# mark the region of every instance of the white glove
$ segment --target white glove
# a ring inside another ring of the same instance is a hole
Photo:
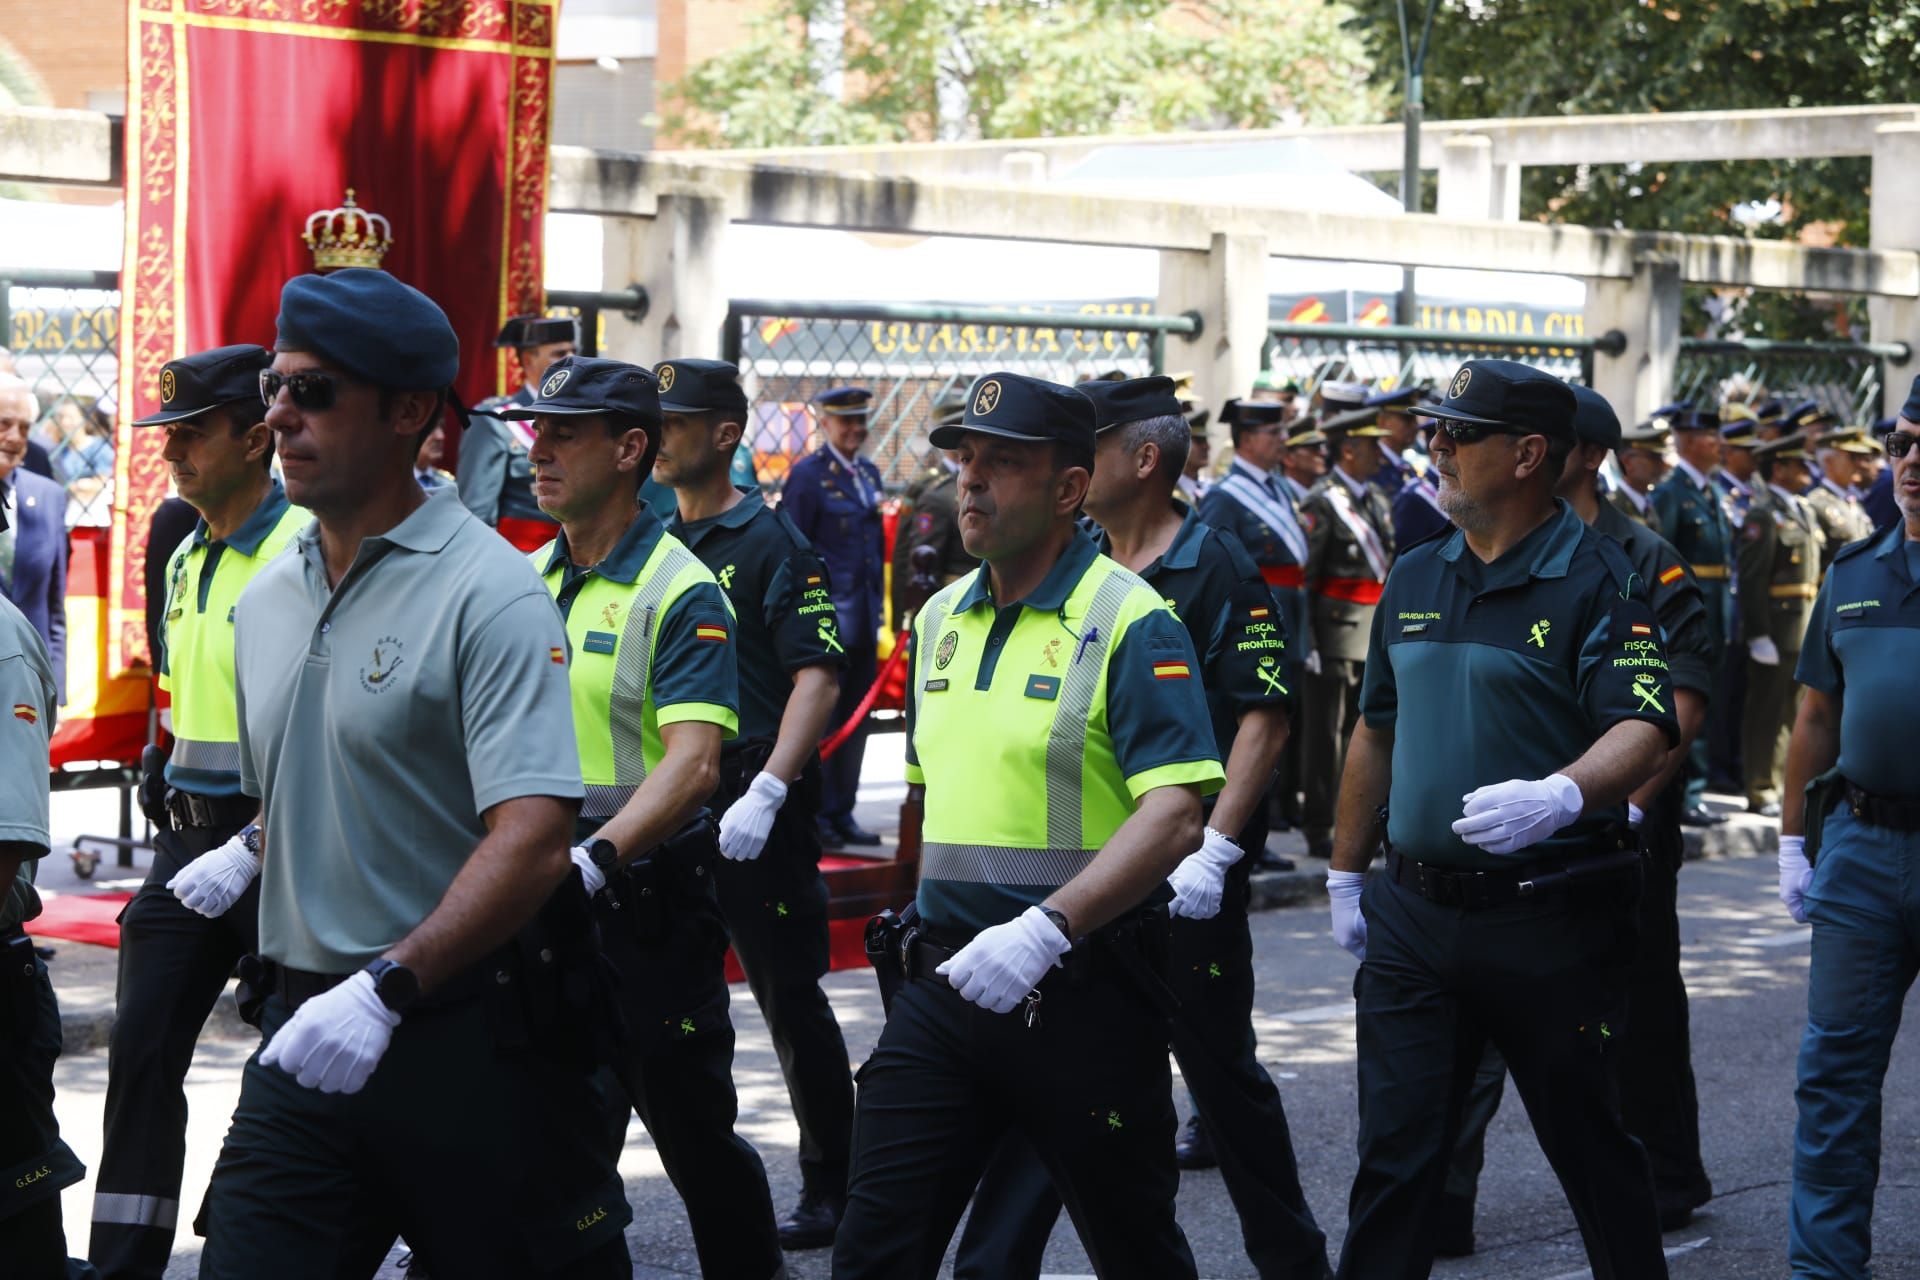
[[[364,1086],[390,1043],[392,1031],[402,1020],[378,998],[372,976],[363,970],[329,990],[305,1002],[270,1040],[259,1059],[264,1066],[277,1066],[295,1077],[302,1086],[328,1093],[356,1093]]]
[[[1762,665],[1775,666],[1780,663],[1781,656],[1773,640],[1769,637],[1761,636],[1749,640],[1749,654],[1753,661]]]
[[[788,784],[764,770],[757,774],[747,789],[725,812],[719,826],[719,851],[728,860],[743,861],[757,859],[763,852],[776,814],[788,795]]]
[[[226,913],[260,873],[262,863],[246,846],[238,834],[222,845],[196,858],[172,877],[166,884],[183,906],[208,918],[217,918]]]
[[[587,846],[573,846],[570,850],[571,860],[579,870],[587,893],[590,898],[606,886],[606,877],[599,867],[594,864]]]
[[[1327,873],[1327,890],[1331,906],[1332,934],[1335,941],[1358,960],[1365,961],[1367,925],[1359,903],[1365,879],[1364,873],[1335,870],[1330,868]]]
[[[1807,923],[1808,915],[1804,899],[1812,880],[1813,870],[1804,853],[1804,837],[1784,835],[1779,837],[1778,868],[1778,896],[1796,923]]]
[[[1630,800],[1627,802],[1628,824],[1631,830],[1639,830],[1643,825],[1645,818],[1645,811]]]
[[[1036,905],[1011,921],[982,930],[964,948],[936,968],[966,1000],[995,1013],[1006,1013],[1020,1003],[1070,948],[1071,942]]]
[[[1177,918],[1210,919],[1217,915],[1221,907],[1226,873],[1243,855],[1241,848],[1221,832],[1207,826],[1202,847],[1182,860],[1167,879],[1174,895],[1168,914]]]
[[[1496,854],[1511,854],[1539,842],[1575,821],[1584,810],[1584,801],[1577,785],[1564,775],[1557,773],[1539,781],[1514,780],[1479,788],[1464,797],[1463,817],[1452,824],[1452,829],[1462,840]]]
[[[1305,671],[1311,674],[1318,675],[1322,670],[1322,664],[1319,652],[1317,650],[1308,654],[1303,663]]]

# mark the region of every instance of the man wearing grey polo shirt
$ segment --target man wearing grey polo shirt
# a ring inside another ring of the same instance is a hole
[[[246,1065],[238,1107],[209,1190],[202,1278],[371,1276],[399,1233],[436,1277],[630,1276],[622,1229],[630,1217],[619,1176],[598,1142],[597,1108],[583,1057],[557,1043],[575,1020],[555,1015],[567,940],[559,931],[537,949],[520,942],[541,906],[575,902],[585,937],[584,891],[566,852],[582,789],[570,717],[565,634],[552,602],[528,563],[463,508],[453,493],[423,494],[410,469],[420,435],[438,422],[458,366],[458,341],[439,307],[382,271],[351,270],[290,280],[282,292],[274,366],[261,376],[290,498],[317,521],[248,587],[236,608],[235,663],[243,790],[262,799],[261,954],[272,968],[262,1050]]]

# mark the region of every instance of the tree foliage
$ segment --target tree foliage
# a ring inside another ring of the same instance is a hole
[[[695,146],[764,147],[969,138],[1033,137],[1347,122],[1377,118],[1381,108],[1358,33],[1347,28],[1352,10],[1316,0],[913,0],[778,0],[754,20],[743,45],[698,64],[665,94],[664,128],[677,140]],[[836,67],[827,65],[831,51],[807,32],[835,8],[844,12],[844,35]],[[837,69],[844,76],[838,98],[820,91]]]
[[[1920,6],[1897,0],[1441,0],[1426,67],[1425,112],[1428,120],[1855,105],[1911,102],[1920,61]],[[1524,179],[1521,216],[1584,225],[1782,238],[1860,246],[1868,244],[1869,161],[1861,157],[1806,161],[1785,160],[1529,168]],[[1405,2],[1412,25],[1425,10],[1424,0],[1352,0],[1348,29],[1364,42],[1397,112],[1404,87],[1396,7]],[[1768,336],[1817,336],[1848,324],[1837,307],[1786,303],[1776,295],[1733,305],[1725,321]],[[1689,311],[1694,328],[1707,323],[1697,299]],[[1777,216],[1755,222],[1752,215],[1778,206]]]

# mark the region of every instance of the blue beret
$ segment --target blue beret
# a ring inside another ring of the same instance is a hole
[[[307,274],[288,280],[282,291],[275,350],[305,352],[320,356],[352,376],[381,387],[397,390],[437,390],[451,386],[459,371],[459,343],[445,312],[424,294],[381,270],[348,268],[327,275]]]
[[[1900,412],[1900,416],[1910,422],[1920,422],[1920,376],[1917,376],[1910,389],[1909,395]]]

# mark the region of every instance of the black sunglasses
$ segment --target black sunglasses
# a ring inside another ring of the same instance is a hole
[[[1540,433],[1502,424],[1487,424],[1463,422],[1449,419],[1432,419],[1438,428],[1446,433],[1451,440],[1459,444],[1472,444],[1495,434],[1520,436]]]
[[[287,390],[294,405],[303,410],[320,411],[330,408],[334,404],[339,380],[332,374],[316,371],[282,374],[267,368],[259,373],[260,392],[264,404],[271,408],[283,387]]]
[[[1916,444],[1920,444],[1920,435],[1896,430],[1886,433],[1883,437],[1883,443],[1888,459],[1896,461],[1905,457]]]

